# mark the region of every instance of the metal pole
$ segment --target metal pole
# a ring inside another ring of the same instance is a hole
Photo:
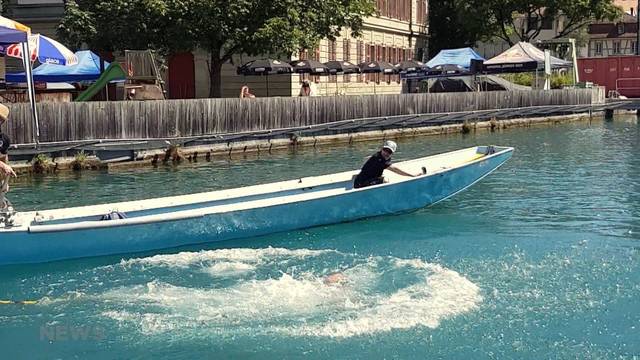
[[[36,101],[34,81],[33,79],[31,63],[31,54],[28,39],[27,42],[21,44],[22,50],[23,63],[25,70],[25,74],[27,78],[27,84],[29,100],[31,108],[33,120],[34,127],[33,140],[35,143],[37,149],[39,146],[39,139],[40,135],[38,114],[36,106]]]

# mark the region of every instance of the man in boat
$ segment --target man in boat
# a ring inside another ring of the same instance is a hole
[[[387,169],[393,172],[404,176],[415,177],[422,175],[424,173],[416,174],[410,174],[392,165],[391,160],[391,156],[397,149],[397,144],[393,141],[385,141],[385,142],[380,151],[377,152],[368,159],[355,179],[354,184],[354,188],[359,188],[381,184],[385,181],[382,175],[384,170]]]
[[[6,194],[9,190],[9,181],[10,177],[17,177],[11,166],[8,165],[9,158],[8,157],[8,149],[10,145],[10,140],[8,136],[2,132],[2,125],[8,120],[9,114],[9,110],[7,106],[0,104],[0,214],[6,214],[12,212],[11,203],[6,198]]]

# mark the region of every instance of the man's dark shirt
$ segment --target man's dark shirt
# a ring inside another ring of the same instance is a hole
[[[384,169],[388,168],[392,164],[391,160],[387,160],[382,156],[381,152],[377,152],[369,158],[363,166],[360,173],[357,176],[354,183],[354,187],[357,188],[382,183],[381,179]]]
[[[8,153],[8,149],[10,145],[10,138],[5,134],[1,132],[0,133],[0,154],[5,155]]]

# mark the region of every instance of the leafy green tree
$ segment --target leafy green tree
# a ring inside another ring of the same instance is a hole
[[[597,20],[615,20],[622,15],[621,9],[616,6],[613,0],[430,0],[430,53],[433,55],[444,48],[471,46],[479,41],[494,37],[500,38],[512,45],[518,41],[530,42],[538,37],[546,24],[553,22],[560,17],[564,17],[564,23],[555,36],[559,38],[581,34],[590,22]]]
[[[112,50],[151,48],[167,53],[171,53],[199,48],[209,51],[210,97],[221,97],[221,66],[236,54],[260,55],[265,54],[288,56],[299,49],[312,48],[323,38],[335,38],[344,27],[351,28],[356,36],[361,31],[364,18],[376,11],[372,0],[150,0],[79,0],[75,3],[69,2],[59,32],[68,42],[77,44],[84,42],[97,49]]]
[[[586,27],[593,21],[608,20],[612,21],[622,16],[622,10],[615,4],[614,0],[489,0],[485,1],[477,0],[471,2],[484,2],[484,8],[489,11],[484,15],[500,30],[495,35],[512,45],[517,41],[529,42],[539,36],[544,27],[545,23],[552,23],[561,16],[565,21],[554,38],[566,37]]]
[[[86,43],[92,49],[108,51],[113,51],[129,49],[144,49],[149,48],[161,50],[168,50],[164,45],[164,18],[168,11],[166,2],[162,0],[79,0],[67,2],[64,16],[58,28],[58,33],[70,46],[79,47]]]
[[[486,3],[481,1],[476,2],[465,0],[429,0],[429,33],[430,37],[429,46],[429,53],[430,57],[435,56],[440,50],[445,49],[468,47],[472,47],[479,41],[484,40],[493,36],[497,33],[498,27],[492,22],[488,21],[483,14],[488,14],[490,9],[486,8]]]

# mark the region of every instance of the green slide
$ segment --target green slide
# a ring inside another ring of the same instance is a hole
[[[127,75],[123,69],[119,64],[115,63],[111,63],[96,81],[96,82],[80,94],[75,100],[77,102],[90,100],[92,98],[106,86],[110,82],[114,80],[119,80],[126,79]]]

